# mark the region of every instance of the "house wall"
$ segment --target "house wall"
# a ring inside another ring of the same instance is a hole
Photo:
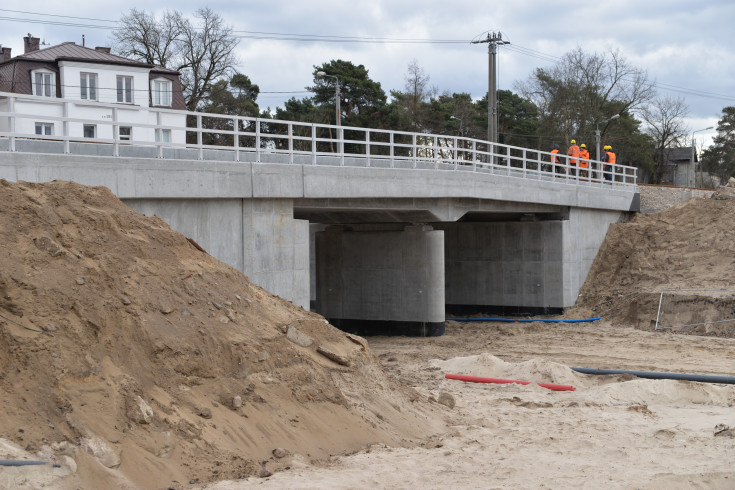
[[[113,140],[113,126],[114,118],[113,111],[117,110],[117,126],[132,126],[132,142],[143,144],[155,142],[155,128],[158,118],[156,113],[138,105],[118,104],[110,104],[82,101],[78,98],[68,105],[68,118],[74,120],[68,122],[68,134],[73,137],[83,139],[83,124],[96,124],[96,138]],[[35,123],[42,122],[54,125],[53,136],[64,136],[63,118],[66,99],[55,99],[31,96],[30,99],[16,100],[14,110],[18,115],[15,119],[15,132],[19,135],[35,136]],[[186,124],[186,115],[175,112],[161,112],[160,125],[172,128],[183,128]],[[185,144],[185,130],[171,129],[171,143],[176,144]],[[0,131],[8,131],[8,118],[0,118]],[[0,98],[3,110],[8,110],[8,100]]]
[[[59,61],[62,98],[81,100],[80,73],[96,73],[98,77],[98,102],[117,103],[117,75],[133,76],[133,104],[138,109],[149,107],[149,68],[119,65],[87,63],[70,61]]]

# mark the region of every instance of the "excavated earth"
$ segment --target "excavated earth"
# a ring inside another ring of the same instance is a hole
[[[42,460],[58,464],[34,473],[0,466],[0,487],[109,488],[174,488],[257,475],[354,451],[376,442],[398,446],[412,444],[434,433],[440,426],[436,405],[388,378],[364,339],[341,332],[318,315],[307,312],[251,284],[243,274],[214,259],[158,218],[143,217],[127,207],[104,187],[87,187],[67,182],[37,184],[0,181],[0,401],[0,459]]]

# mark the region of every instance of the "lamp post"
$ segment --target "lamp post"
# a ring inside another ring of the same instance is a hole
[[[462,131],[463,125],[463,121],[461,118],[454,116],[450,116],[449,120],[457,120],[460,122],[460,126],[459,133],[460,137],[463,136],[463,129]]]
[[[315,74],[320,78],[328,77],[335,79],[335,93],[336,115],[337,136],[338,140],[341,140],[341,120],[340,97],[340,86],[338,77],[333,75],[328,75],[323,71],[319,71]],[[338,153],[342,153],[342,147],[341,142],[338,142]]]
[[[695,154],[695,149],[694,134],[702,131],[714,129],[713,125],[709,127],[693,131],[692,134],[691,159],[690,160],[690,170],[688,173],[688,186],[692,187],[696,182],[694,166]]]
[[[316,76],[322,78],[327,77],[335,79],[335,92],[336,114],[336,125],[339,126],[341,125],[340,94],[340,88],[339,81],[338,77],[333,75],[329,75],[322,71],[317,71]]]
[[[596,160],[600,161],[600,143],[601,137],[599,127],[599,121],[596,125],[595,140],[596,138]],[[620,116],[621,115],[617,114],[602,122],[605,124],[611,121],[620,117]]]

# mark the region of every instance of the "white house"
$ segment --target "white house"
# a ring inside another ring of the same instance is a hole
[[[10,57],[10,48],[0,48],[0,112],[13,112],[17,117],[0,118],[0,132],[13,130],[15,134],[50,139],[60,136],[66,136],[79,141],[90,138],[98,140],[148,144],[162,142],[175,145],[185,143],[186,108],[178,72],[111,54],[109,48],[89,48],[69,42],[39,50],[39,39],[29,35],[24,38],[25,54],[15,57]],[[24,94],[24,97],[13,97],[8,94]]]

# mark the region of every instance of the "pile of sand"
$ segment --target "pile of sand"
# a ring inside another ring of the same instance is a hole
[[[567,314],[571,317],[603,316],[612,320],[614,324],[645,329],[654,329],[662,289],[700,290],[733,290],[731,273],[735,268],[735,242],[732,238],[732,228],[735,223],[735,200],[721,198],[725,195],[717,192],[712,199],[694,199],[656,214],[637,214],[630,221],[612,225],[594,262],[575,306]],[[689,295],[678,295],[671,307],[681,316],[681,324],[719,321],[735,316],[735,294],[716,294],[694,292]],[[676,330],[682,333],[717,336],[735,337],[735,322]]]
[[[338,331],[316,314],[309,313],[249,283],[241,273],[207,255],[158,218],[147,218],[132,211],[103,187],[91,188],[65,182],[42,184],[0,182],[0,402],[3,406],[0,431],[0,459],[23,457],[57,462],[60,467],[45,466],[36,481],[0,467],[0,485],[39,486],[58,476],[55,486],[72,488],[171,487],[258,474],[264,466],[271,470],[358,449],[372,442],[400,445],[435,432],[439,423],[426,399],[388,379],[363,339]],[[282,447],[288,455],[278,459],[271,451]]]

